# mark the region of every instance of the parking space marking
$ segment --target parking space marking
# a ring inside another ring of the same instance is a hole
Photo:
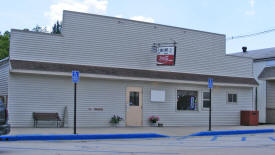
[[[138,152],[132,151],[114,151],[104,150],[106,151],[99,150],[95,151],[97,150],[87,150],[71,149],[60,149],[44,148],[35,148],[19,147],[2,147],[0,146],[1,149],[19,150],[28,150],[49,151],[64,151],[68,152],[66,151],[73,152],[88,152],[101,153],[105,153],[122,154],[178,154],[180,153],[168,152],[146,152],[144,151],[140,152],[136,151]]]
[[[241,141],[246,141],[246,137],[242,137]]]
[[[214,137],[210,140],[212,141],[216,141],[218,138],[218,136],[212,136]]]
[[[84,154],[94,153],[95,154],[181,154],[180,150],[201,150],[202,153],[204,150],[227,149],[239,149],[243,148],[248,150],[253,149],[262,149],[260,150],[269,149],[275,149],[275,144],[274,146],[275,139],[274,134],[260,134],[256,135],[250,135],[242,136],[244,135],[221,136],[212,136],[190,137],[174,137],[155,139],[142,139],[120,140],[94,140],[72,141],[59,141],[57,144],[57,141],[43,141],[39,142],[35,141],[15,142],[0,142],[0,150],[7,150],[11,152],[13,151],[20,152],[24,152],[26,154],[29,152],[45,151],[46,153],[50,152],[54,152],[59,153],[63,155],[69,152],[78,152]]]

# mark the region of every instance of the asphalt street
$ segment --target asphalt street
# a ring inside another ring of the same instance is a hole
[[[259,154],[269,155],[270,154],[274,154],[275,150],[275,133],[270,134],[241,135],[227,136],[217,136],[195,137],[179,137],[177,136],[168,138],[152,139],[139,139],[117,140],[100,140],[78,141],[30,141],[0,142],[0,154],[7,155],[47,155],[71,155],[80,154],[82,155],[93,154],[132,154],[190,154],[194,155],[199,154],[204,154],[208,155],[219,154],[227,155],[244,154],[250,155]]]

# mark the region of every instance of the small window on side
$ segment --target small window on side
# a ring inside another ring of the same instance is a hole
[[[227,103],[230,104],[237,104],[237,94],[235,93],[228,93],[227,99]]]

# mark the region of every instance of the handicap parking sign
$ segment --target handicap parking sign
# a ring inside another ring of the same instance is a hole
[[[76,83],[79,82],[79,71],[72,71],[72,82]]]
[[[213,88],[213,79],[212,78],[208,78],[208,88]]]

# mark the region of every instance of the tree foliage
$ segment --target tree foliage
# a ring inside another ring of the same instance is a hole
[[[62,28],[62,21],[60,24],[59,21],[57,21],[52,28],[52,33],[55,34],[61,34]]]
[[[42,32],[47,33],[48,31],[47,32],[47,27],[42,27],[38,25],[35,25],[37,26],[33,28],[32,31],[37,32]]]
[[[9,55],[9,51],[10,39],[10,33],[11,32],[7,31],[3,34],[0,33],[0,60],[5,58],[6,57],[10,56]]]

